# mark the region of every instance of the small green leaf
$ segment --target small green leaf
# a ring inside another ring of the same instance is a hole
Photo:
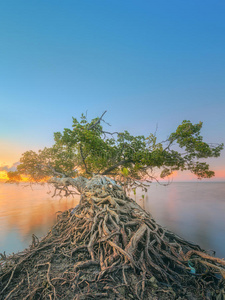
[[[127,177],[129,173],[129,172],[127,168],[123,168],[122,171],[123,176]]]

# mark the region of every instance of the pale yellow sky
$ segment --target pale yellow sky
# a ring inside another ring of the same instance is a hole
[[[27,150],[23,149],[23,147],[19,146],[14,143],[7,141],[1,141],[0,152],[0,166],[6,165],[10,166],[14,163],[18,161],[19,161],[20,158],[22,153]]]

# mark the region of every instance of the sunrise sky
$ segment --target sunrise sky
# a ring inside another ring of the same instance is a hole
[[[79,117],[82,112],[87,112],[89,118],[99,116],[104,110],[108,110],[106,119],[112,126],[112,130],[128,130],[133,134],[143,134],[147,135],[158,127],[157,133],[159,141],[163,140],[185,119],[195,122],[203,121],[202,133],[206,142],[225,142],[225,2],[220,0],[216,1],[176,0],[153,1],[113,0],[115,1],[91,0],[80,1],[72,0],[20,0],[2,0],[0,6],[0,177],[4,176],[4,172],[17,162],[24,150],[36,150],[53,144],[53,132],[62,131],[64,127],[71,127],[72,116]],[[209,161],[216,172],[215,180],[225,180],[225,150],[220,158]],[[191,180],[195,178],[189,173],[174,175],[174,180]]]

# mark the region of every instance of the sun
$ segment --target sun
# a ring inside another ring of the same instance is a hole
[[[0,171],[0,182],[8,180],[7,172],[5,171]]]

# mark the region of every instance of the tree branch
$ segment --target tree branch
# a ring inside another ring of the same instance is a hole
[[[132,160],[130,159],[127,159],[123,160],[110,167],[102,173],[101,174],[101,175],[105,175],[109,173],[113,170],[122,165],[126,163],[132,162]]]
[[[107,111],[104,111],[104,112],[98,120],[92,125],[87,129],[90,130],[92,129],[100,123],[103,117]]]
[[[58,175],[62,176],[62,178],[68,177],[64,174],[56,171],[55,170],[51,165],[50,167],[50,163],[49,162],[47,167],[56,175]]]
[[[83,154],[82,146],[80,144],[80,152],[83,163],[84,164],[85,170],[87,174],[92,174],[88,171],[87,166],[85,160],[86,159]]]

